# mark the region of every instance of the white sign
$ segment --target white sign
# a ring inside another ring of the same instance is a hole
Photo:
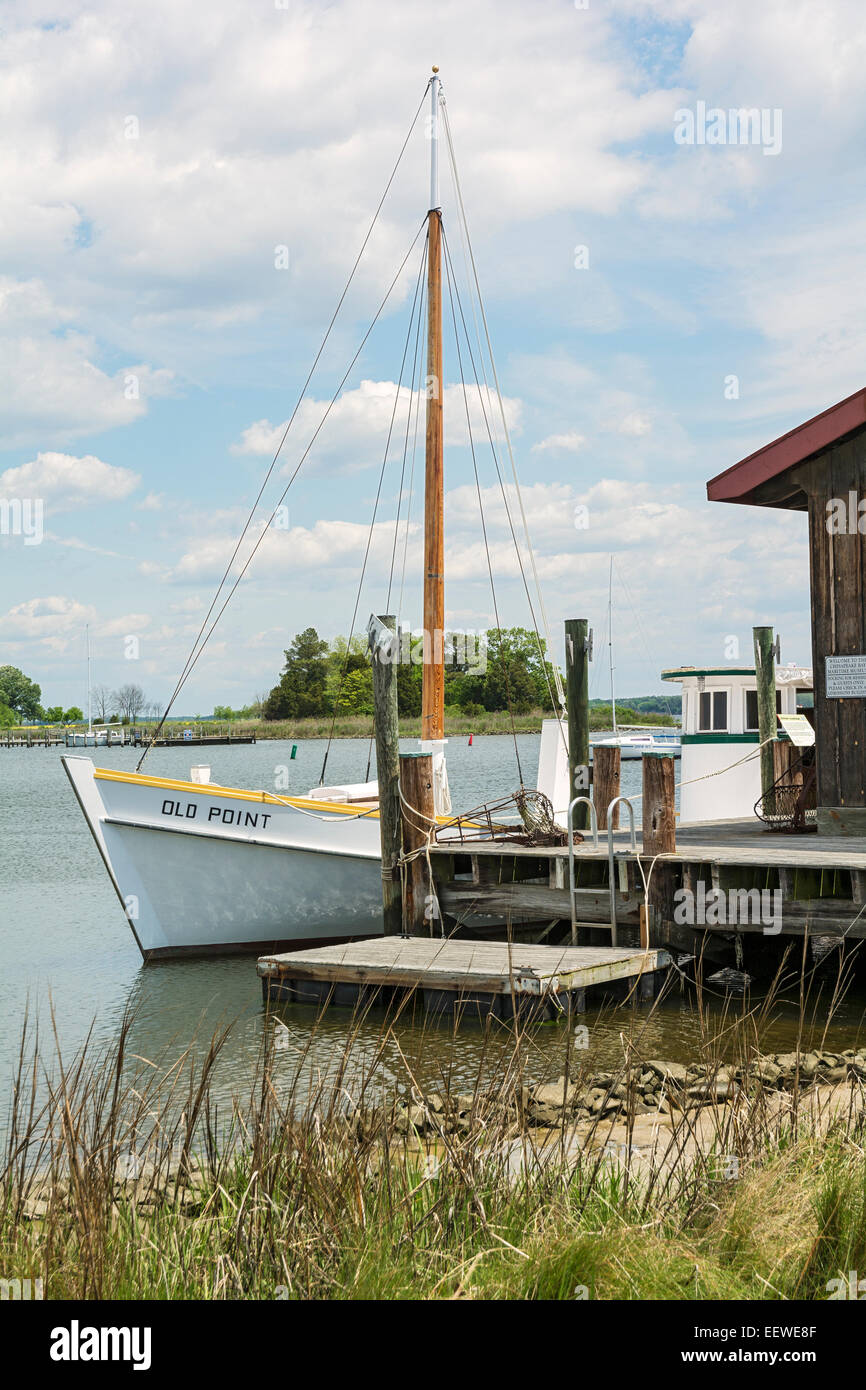
[[[826,698],[866,698],[866,655],[862,654],[826,657]]]
[[[815,742],[815,732],[805,715],[801,714],[779,716],[780,723],[794,745],[802,747],[813,746]]]
[[[183,736],[184,740],[191,740],[193,735],[192,729],[185,729],[183,732]]]

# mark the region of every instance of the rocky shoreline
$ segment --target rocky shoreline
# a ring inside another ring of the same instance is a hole
[[[517,1126],[556,1128],[623,1116],[679,1112],[730,1102],[758,1091],[804,1091],[815,1086],[858,1085],[866,1082],[866,1047],[838,1052],[823,1050],[759,1055],[746,1065],[684,1064],[654,1060],[636,1062],[618,1072],[598,1072],[585,1079],[560,1076],[557,1081],[523,1087],[506,1102]],[[400,1098],[389,1113],[396,1134],[421,1136],[471,1130],[479,1114],[491,1110],[490,1101],[482,1095],[431,1093]]]

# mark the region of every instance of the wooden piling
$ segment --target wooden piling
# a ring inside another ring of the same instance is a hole
[[[761,744],[760,757],[761,783],[765,812],[772,815],[775,811],[775,798],[772,794],[772,787],[776,779],[773,742],[767,743],[767,739],[775,739],[777,723],[775,676],[775,646],[772,626],[753,627],[753,639],[756,675],[759,735]]]
[[[598,826],[600,830],[607,827],[607,810],[610,802],[620,795],[621,754],[619,747],[596,745],[593,749],[593,799],[596,811]],[[616,806],[613,812],[611,829],[619,829],[619,817],[620,807]]]
[[[432,755],[428,753],[402,753],[399,757],[399,773],[401,800],[403,854],[408,855],[419,850],[407,865],[404,902],[404,930],[411,935],[439,935],[438,908],[425,849],[435,817],[433,783]]]
[[[372,621],[368,627],[368,641],[372,656],[373,691],[382,868],[382,893],[384,928],[385,935],[399,935],[402,931],[402,888],[399,864],[402,845],[402,822],[400,802],[400,769],[398,729],[397,663],[399,654],[395,629],[396,619],[393,615],[379,615],[377,628]]]
[[[565,650],[569,777],[569,800],[589,793],[589,735],[587,619],[571,619],[565,621]],[[588,808],[584,802],[575,809],[574,827],[583,830],[589,825]]]
[[[676,852],[675,807],[675,762],[672,756],[655,752],[643,753],[642,764],[642,843],[644,856],[654,857],[660,854]]]

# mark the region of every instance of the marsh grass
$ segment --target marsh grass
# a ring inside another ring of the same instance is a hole
[[[757,1085],[760,1032],[775,1000],[773,990],[758,1006],[731,1004],[718,1018],[703,1010],[701,1058],[712,1082],[735,1063],[742,1069],[743,1106],[713,1107],[717,1129],[709,1147],[695,1149],[696,1110],[672,1110],[664,1143],[648,1167],[613,1161],[602,1143],[612,1124],[599,1117],[592,1145],[576,1143],[565,1111],[559,1128],[532,1124],[532,1084],[540,1079],[532,1026],[487,1025],[473,1086],[455,1085],[460,1034],[442,1063],[435,1102],[399,1041],[407,1002],[378,1015],[360,1008],[324,1075],[317,1074],[310,1051],[318,1024],[296,1052],[281,1051],[279,1017],[265,1015],[253,1083],[227,1110],[219,1108],[211,1087],[231,1025],[177,1056],[146,1060],[131,1051],[132,1016],[125,1017],[112,1047],[99,1053],[89,1041],[67,1062],[53,1036],[51,1062],[43,1062],[41,1041],[25,1027],[13,1090],[0,1191],[0,1275],[43,1278],[46,1298],[194,1299],[355,1298],[612,1299],[824,1299],[829,1280],[866,1268],[866,1178],[859,1111],[853,1101],[819,1126],[797,1086],[783,1108]],[[623,1062],[608,1089],[625,1086],[624,1112],[615,1121],[630,1142],[642,1122],[633,1082],[645,1063],[646,1009],[624,1007],[622,1013]],[[565,1087],[585,1080],[588,1062],[564,1037]],[[715,1157],[738,1155],[736,1179],[721,1179]],[[816,1003],[809,980],[799,993],[805,1028]],[[842,974],[821,1011],[829,1018],[846,985]],[[357,1043],[362,1027],[367,1041],[359,1061]],[[695,1008],[703,1009],[700,970]]]

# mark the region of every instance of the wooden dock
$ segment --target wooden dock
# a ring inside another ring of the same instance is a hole
[[[340,945],[262,956],[257,964],[266,1000],[321,1005],[328,1003],[351,1006],[376,1002],[385,1005],[408,991],[421,995],[426,1011],[449,1015],[466,1011],[503,1018],[530,1012],[534,1017],[561,1017],[563,1013],[584,1011],[587,990],[624,997],[633,992],[640,999],[652,998],[659,976],[671,963],[665,951],[543,945],[420,937],[383,936]]]
[[[676,851],[652,857],[631,848],[628,831],[615,831],[613,837],[614,894],[619,943],[638,946],[645,876],[653,864],[649,896],[649,944],[694,953],[705,947],[709,959],[725,960],[736,938],[747,942],[746,965],[757,964],[794,937],[819,936],[851,940],[866,939],[866,839],[860,836],[776,833],[755,820],[709,822],[676,827]],[[538,937],[542,924],[569,922],[568,847],[527,846],[494,840],[456,845],[440,841],[430,850],[436,888],[446,932],[460,928]],[[601,832],[597,848],[589,835],[575,847],[575,909],[579,942],[602,941],[611,917],[607,832]],[[735,921],[729,912],[709,913],[706,920],[685,921],[678,910],[683,888],[695,896],[770,893],[774,920],[740,911]]]

